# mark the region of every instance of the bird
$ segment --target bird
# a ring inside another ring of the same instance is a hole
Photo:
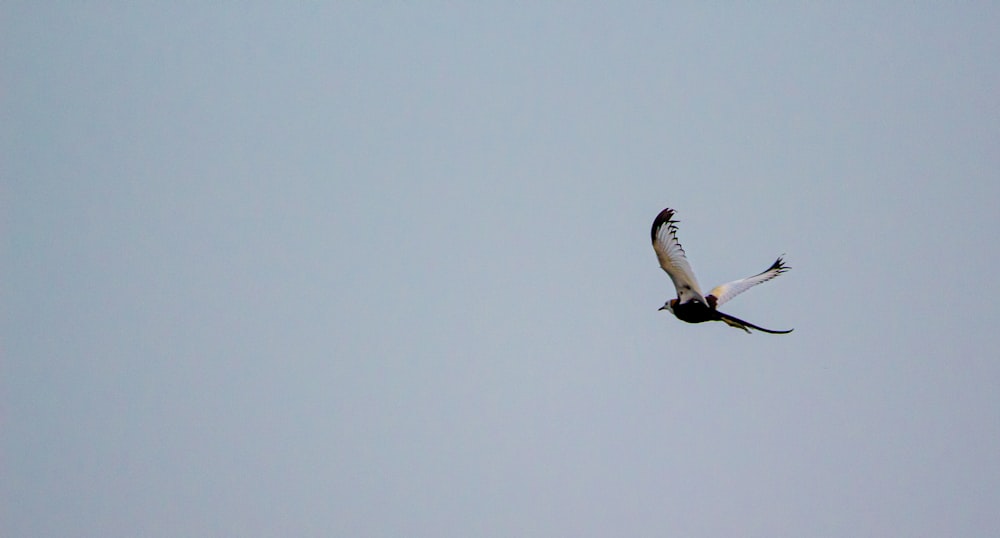
[[[668,300],[659,310],[667,310],[681,320],[690,323],[699,323],[711,321],[721,321],[730,326],[741,329],[749,333],[751,329],[773,334],[786,334],[795,329],[773,330],[764,328],[719,311],[718,307],[754,286],[768,281],[789,270],[783,259],[784,255],[778,257],[772,265],[762,272],[752,276],[720,285],[712,289],[707,295],[703,295],[700,287],[684,251],[677,237],[677,222],[674,218],[675,211],[669,207],[661,211],[653,221],[651,232],[652,245],[661,267],[670,277],[677,291],[677,298]]]

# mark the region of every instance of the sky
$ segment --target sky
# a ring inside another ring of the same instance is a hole
[[[976,537],[1000,534],[1000,312],[993,298],[1000,218],[1000,8],[988,1],[939,6],[922,3],[730,5],[726,3],[355,3],[61,4],[7,2],[0,10],[0,476],[0,534],[7,537],[408,536]],[[686,324],[657,309],[676,294],[649,245],[649,225],[663,207],[676,208],[681,241],[704,288],[761,272],[781,253],[793,270],[727,303],[727,313],[791,335],[747,334],[720,323]]]

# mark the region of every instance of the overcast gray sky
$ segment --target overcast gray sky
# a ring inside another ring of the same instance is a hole
[[[932,7],[904,3],[869,6],[586,4],[345,3],[291,7],[243,3],[142,7],[127,3],[9,3],[0,18],[3,330],[0,369],[0,534],[6,537],[211,536],[745,536],[776,537],[991,536],[1000,533],[1000,345],[995,269],[1000,253],[1000,8],[988,2]],[[793,270],[727,304],[729,313],[766,327],[797,329],[790,335],[745,334],[720,323],[688,325],[656,309],[675,294],[649,246],[649,223],[663,207],[677,208],[681,239],[704,287],[759,272],[784,252]]]

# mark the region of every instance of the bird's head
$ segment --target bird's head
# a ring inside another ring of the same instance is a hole
[[[670,312],[670,313],[674,313],[673,308],[675,304],[679,300],[675,299],[670,299],[672,300],[667,301],[663,306],[658,309],[659,311],[666,310]]]

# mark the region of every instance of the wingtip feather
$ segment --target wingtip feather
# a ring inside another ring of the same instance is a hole
[[[767,271],[776,270],[779,274],[787,271],[791,269],[791,267],[785,264],[784,260],[785,254],[783,254],[776,259],[776,260],[768,269],[764,271],[766,273]]]
[[[670,208],[664,208],[657,216],[654,220],[651,229],[651,239],[654,243],[656,240],[658,230],[665,224],[672,226],[676,223],[672,219],[674,214],[674,210]]]

